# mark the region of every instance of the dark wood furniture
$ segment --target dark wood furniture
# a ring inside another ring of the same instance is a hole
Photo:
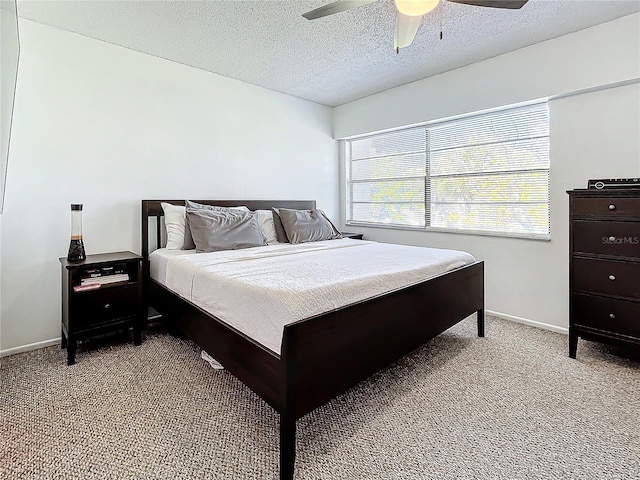
[[[610,343],[640,346],[640,189],[620,189],[598,190],[577,189],[568,192],[570,204],[570,310],[569,333],[569,357],[576,358],[578,338]]]
[[[363,235],[362,233],[342,232],[343,239],[344,238],[349,238],[353,239],[362,240],[363,239]]]
[[[193,304],[183,299],[149,277],[149,254],[154,245],[161,245],[163,211],[160,204],[162,200],[142,200],[142,251],[146,302],[167,317],[174,327],[190,338],[263,399],[280,414],[280,480],[293,480],[295,459],[296,420],[410,352],[465,318],[477,312],[478,336],[484,336],[484,299],[483,262],[476,262],[401,289],[284,326],[281,351],[279,355]],[[252,210],[280,207],[299,209],[315,209],[315,201],[242,201],[194,200],[200,203],[224,206],[245,205]],[[171,204],[184,205],[184,200],[167,200]],[[150,236],[150,223],[156,234]]]
[[[142,295],[142,257],[130,252],[117,252],[97,255],[88,255],[85,261],[77,263],[69,263],[65,257],[60,258],[62,277],[62,311],[61,348],[67,348],[67,363],[72,366],[75,362],[77,340],[119,329],[133,327],[135,345],[141,344]],[[87,271],[111,266],[124,266],[129,276],[129,281],[103,285],[96,290],[74,291],[74,287],[79,286]]]

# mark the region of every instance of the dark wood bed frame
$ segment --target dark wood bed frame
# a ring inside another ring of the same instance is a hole
[[[286,325],[279,355],[151,279],[149,275],[150,220],[155,219],[155,249],[160,247],[163,235],[161,202],[184,206],[184,200],[142,200],[142,241],[144,302],[157,310],[177,329],[218,360],[221,364],[278,412],[280,416],[280,480],[292,480],[294,475],[296,427],[296,420],[412,351],[465,318],[477,312],[478,336],[484,337],[484,265],[481,261],[439,275],[419,283]],[[280,207],[299,209],[315,209],[315,201],[200,200],[193,200],[199,203],[223,206],[245,205],[252,210]]]

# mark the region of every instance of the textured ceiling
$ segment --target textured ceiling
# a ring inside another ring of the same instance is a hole
[[[502,10],[449,3],[443,0],[438,8],[424,17],[413,44],[396,54],[393,49],[395,10],[392,0],[382,0],[352,10],[309,22],[301,16],[305,12],[331,2],[331,0],[295,1],[206,0],[202,1],[18,0],[18,12],[21,17],[202,69],[330,106],[336,106],[375,93],[640,11],[640,0],[531,0],[520,10]],[[439,39],[440,23],[445,34],[443,40]]]

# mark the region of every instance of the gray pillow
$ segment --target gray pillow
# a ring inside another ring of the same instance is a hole
[[[228,207],[217,206],[201,204],[193,201],[186,200],[184,205],[188,208],[196,209],[213,210],[225,210],[242,211],[249,212],[249,210],[246,206]],[[185,214],[185,225],[184,240],[182,248],[184,250],[188,250],[195,249],[196,247],[192,237],[189,220],[189,216]]]
[[[249,212],[226,210],[211,210],[187,208],[186,210],[196,250],[200,252],[210,252],[224,250],[233,250],[268,245],[263,235],[258,222],[253,213]]]
[[[272,207],[272,214],[274,222],[274,225],[276,233],[276,238],[278,242],[283,243],[289,243],[289,240],[283,226],[279,213],[279,208]]]
[[[278,213],[285,231],[290,243],[294,244],[342,238],[342,234],[338,230],[331,222],[322,210],[297,210],[281,208]]]

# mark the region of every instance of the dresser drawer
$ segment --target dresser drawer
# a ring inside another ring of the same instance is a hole
[[[573,215],[589,215],[606,216],[612,218],[626,216],[638,216],[640,211],[640,198],[608,197],[598,197],[594,198],[574,198]]]
[[[582,258],[573,258],[573,269],[572,274],[573,290],[585,291],[599,294],[610,295],[640,299],[640,263]]]
[[[597,329],[629,336],[640,338],[640,303],[579,294],[572,294],[573,308],[573,324],[591,327]]]
[[[136,315],[138,303],[138,288],[137,284],[113,287],[103,287],[98,290],[80,292],[74,293],[73,315],[76,324],[72,327],[79,330],[102,323],[111,321],[115,319],[132,316]]]
[[[573,221],[573,251],[576,252],[621,256],[632,257],[640,257],[640,222],[598,221]]]

